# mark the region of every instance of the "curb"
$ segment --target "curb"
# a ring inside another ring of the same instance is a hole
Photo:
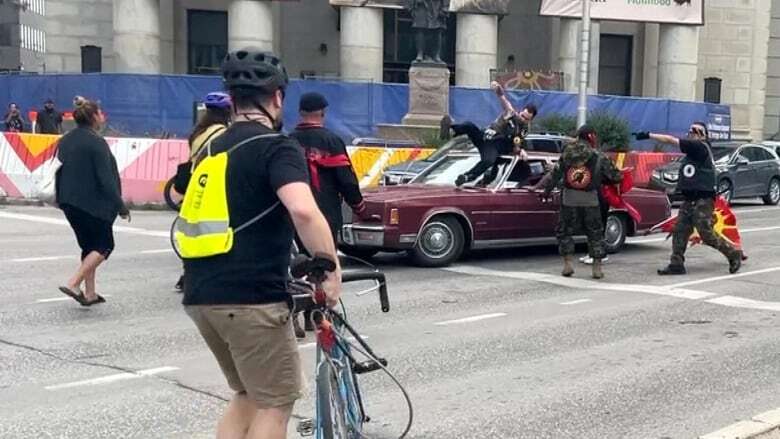
[[[45,203],[36,199],[9,197],[0,196],[0,206],[23,206],[46,207]],[[140,211],[171,211],[165,203],[147,203],[139,204],[128,202],[127,205],[129,209]]]
[[[775,409],[755,416],[748,420],[738,422],[722,429],[699,437],[699,439],[780,439],[780,409]]]

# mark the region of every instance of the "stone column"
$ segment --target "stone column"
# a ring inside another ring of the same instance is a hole
[[[461,86],[486,87],[490,84],[490,70],[497,68],[498,38],[498,21],[497,16],[491,15],[460,13],[457,16],[456,63],[456,83]]]
[[[591,22],[590,45],[590,61],[589,66],[588,89],[588,94],[597,94],[598,92],[600,61],[600,22],[594,20]]]
[[[160,73],[160,44],[159,0],[114,0],[113,5],[115,71],[121,73]]]
[[[576,19],[561,18],[560,23],[560,40],[558,54],[558,67],[564,76],[564,91],[573,92],[577,90],[578,76],[578,65],[577,61],[579,49],[578,51],[580,39],[580,20]]]
[[[696,95],[696,83],[698,68],[698,58],[699,28],[695,26],[669,25],[661,25],[660,32],[658,63],[658,96],[660,97],[690,101],[694,100]]]
[[[658,24],[650,23],[644,23],[644,54],[643,77],[643,88],[642,95],[646,97],[653,97],[657,96],[658,80],[658,66],[659,44],[659,35],[660,29]]]
[[[355,79],[383,82],[383,9],[367,7],[341,7],[340,58],[341,77],[347,80]]]
[[[248,0],[232,0],[228,7],[228,38],[229,50],[235,50],[250,47],[272,52],[274,48],[274,31],[273,8],[271,2]]]
[[[579,61],[581,41],[581,19],[560,18],[560,37],[558,51],[558,67],[564,75],[564,91],[577,93],[579,85]],[[592,94],[597,93],[598,88],[600,49],[600,23],[596,21],[591,21],[590,54],[588,92]]]

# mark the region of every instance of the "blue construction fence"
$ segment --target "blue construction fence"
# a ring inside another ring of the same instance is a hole
[[[192,126],[194,104],[209,92],[222,89],[220,78],[211,76],[103,74],[55,74],[51,75],[18,75],[0,76],[0,105],[16,102],[25,114],[30,110],[39,109],[47,98],[53,99],[60,110],[70,109],[72,99],[76,94],[99,100],[108,117],[111,131],[118,135],[155,137],[163,135],[182,138],[187,136]],[[407,111],[409,90],[406,84],[363,83],[328,80],[293,80],[287,92],[284,121],[286,127],[295,126],[297,119],[297,103],[301,94],[310,91],[322,92],[330,102],[327,125],[347,141],[357,137],[371,137],[375,132],[377,124],[399,123]],[[708,122],[715,136],[725,138],[730,137],[730,108],[724,105],[646,98],[593,95],[588,98],[589,110],[605,110],[627,120],[632,131],[650,131],[683,135],[693,120]],[[488,125],[500,111],[500,103],[489,89],[453,87],[450,93],[450,113],[455,121],[472,121],[481,126]],[[577,96],[570,93],[535,91],[509,91],[510,98],[518,108],[530,102],[539,108],[540,116],[553,113],[576,114]]]

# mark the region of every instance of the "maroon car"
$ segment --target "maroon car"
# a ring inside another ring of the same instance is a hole
[[[479,155],[471,153],[459,153],[446,156],[433,164],[407,185],[384,187],[364,192],[367,207],[374,220],[355,222],[347,214],[339,248],[346,254],[366,258],[380,251],[408,251],[415,262],[423,266],[445,266],[458,259],[465,250],[516,247],[555,243],[555,227],[558,219],[560,193],[554,191],[552,201],[545,202],[529,188],[537,183],[558,158],[558,154],[530,153],[528,161],[523,162],[514,157],[507,156],[500,159],[499,173],[492,183],[485,185],[480,181],[458,188],[453,185],[456,178],[477,163]],[[608,251],[613,253],[620,250],[628,236],[640,234],[671,216],[671,208],[665,193],[636,188],[624,196],[642,214],[642,221],[638,225],[625,211],[611,210],[607,223],[606,242]]]

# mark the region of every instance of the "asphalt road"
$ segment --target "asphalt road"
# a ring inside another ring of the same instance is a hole
[[[378,263],[388,276],[393,311],[382,314],[375,295],[353,296],[366,285],[348,287],[345,296],[351,322],[364,334],[409,390],[415,406],[413,438],[692,438],[780,405],[780,331],[778,327],[780,268],[780,209],[747,203],[736,209],[749,259],[740,276],[728,276],[726,260],[709,248],[696,247],[689,252],[689,276],[668,279],[653,274],[667,259],[671,243],[657,236],[635,240],[605,266],[605,281],[590,282],[588,267],[580,265],[573,281],[559,277],[559,260],[553,247],[475,254],[446,270],[407,267],[405,259],[384,254]],[[181,268],[164,235],[173,215],[162,212],[135,212],[132,225],[117,223],[117,251],[98,274],[98,288],[109,302],[86,310],[56,291],[76,267],[76,243],[60,212],[44,208],[0,207],[0,438],[212,438],[214,425],[230,393],[211,355],[181,308],[179,295],[171,290]],[[363,379],[373,437],[392,438],[401,431],[405,418],[404,403],[390,381],[376,372]],[[311,380],[313,349],[311,335],[300,347]],[[312,416],[311,397],[296,405],[296,416]]]

